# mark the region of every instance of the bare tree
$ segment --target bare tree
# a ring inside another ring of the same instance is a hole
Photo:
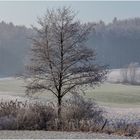
[[[27,76],[30,77],[28,82],[27,89],[27,93],[33,93],[46,90],[50,91],[51,93],[55,95],[58,101],[58,118],[62,117],[61,116],[61,108],[62,98],[68,93],[74,93],[82,86],[86,86],[88,85],[93,87],[101,83],[105,79],[107,71],[105,70],[105,66],[100,66],[95,63],[95,54],[94,50],[88,48],[85,44],[88,38],[88,36],[93,27],[89,24],[81,24],[80,21],[75,21],[75,13],[69,8],[63,7],[62,9],[52,10],[48,10],[46,14],[43,18],[39,18],[38,22],[41,27],[34,28],[37,34],[33,39],[33,45],[31,51],[31,57],[29,65],[27,67]]]
[[[136,63],[130,63],[128,67],[129,75],[129,80],[130,84],[137,84],[136,77],[136,72],[138,65],[138,63],[134,62]]]
[[[122,83],[128,83],[128,68],[124,68],[120,69],[120,74],[122,79],[121,80]]]
[[[136,61],[135,63],[130,63],[127,67],[120,70],[120,74],[122,78],[122,83],[127,83],[132,84],[135,85],[133,84],[138,84],[136,77],[137,75],[137,69],[139,65]]]

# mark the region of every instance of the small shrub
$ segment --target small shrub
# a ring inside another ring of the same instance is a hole
[[[18,102],[17,100],[15,101],[9,101],[3,102],[3,100],[0,104],[0,129],[7,129],[12,130],[10,129],[25,130],[34,130],[38,129],[40,130],[45,129],[49,129],[47,123],[51,123],[49,122],[56,118],[55,112],[54,108],[48,105],[45,105],[37,103],[31,104],[27,104],[27,102],[23,103],[24,102]]]
[[[140,130],[140,129],[136,123],[129,123],[127,120],[123,119],[119,119],[112,122],[113,123],[108,124],[107,129],[104,131],[108,132],[113,133],[120,135],[123,135],[133,137],[139,137],[138,134],[138,133]],[[111,123],[111,120],[110,121]]]
[[[10,116],[8,115],[12,116],[16,116],[20,108],[21,109],[22,107],[26,107],[27,105],[25,101],[25,103],[17,101],[18,100],[12,101],[13,100],[9,101],[1,101],[0,104],[0,117],[6,116]]]
[[[92,131],[90,130],[94,131],[96,127],[96,131],[100,129],[102,126],[105,120],[103,116],[103,111],[93,100],[85,99],[81,96],[77,95],[76,96],[72,96],[70,99],[66,100],[63,104],[62,113],[63,125],[65,125],[65,129],[71,130],[71,129],[73,130]]]
[[[22,112],[19,112],[18,117],[17,117],[19,121],[18,122],[18,123],[20,127],[19,129],[31,129],[31,130],[35,129],[44,130],[48,130],[50,126],[49,127],[50,123],[50,122],[54,122],[52,121],[54,120],[56,116],[54,108],[53,108],[50,106],[48,106],[36,103],[37,104],[30,104],[27,110],[27,107],[25,110],[25,108],[20,111]],[[54,124],[50,124],[52,125]]]

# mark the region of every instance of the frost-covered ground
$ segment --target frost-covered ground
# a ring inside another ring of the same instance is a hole
[[[110,135],[102,133],[82,132],[65,132],[49,131],[0,131],[0,139],[125,139],[128,137],[115,135]]]

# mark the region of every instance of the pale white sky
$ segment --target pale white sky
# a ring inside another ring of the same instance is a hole
[[[119,19],[131,18],[136,17],[140,17],[140,1],[92,1],[44,1],[14,1],[16,2],[9,1],[11,2],[5,1],[0,1],[0,21],[4,20],[4,21],[8,22],[12,22],[17,25],[25,25],[29,27],[30,27],[31,24],[35,25],[37,16],[42,16],[45,12],[47,8],[56,8],[64,6],[71,6],[74,10],[79,12],[77,16],[80,20],[85,21],[96,21],[94,22],[101,20],[105,21],[106,23],[111,22],[114,17],[116,17]]]

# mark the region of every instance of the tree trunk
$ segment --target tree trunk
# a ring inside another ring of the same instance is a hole
[[[58,99],[58,113],[57,111],[58,119],[58,130],[60,130],[62,126],[61,127],[62,123],[61,110],[61,106],[62,98],[60,96]]]
[[[61,98],[58,98],[58,118],[61,118]]]

